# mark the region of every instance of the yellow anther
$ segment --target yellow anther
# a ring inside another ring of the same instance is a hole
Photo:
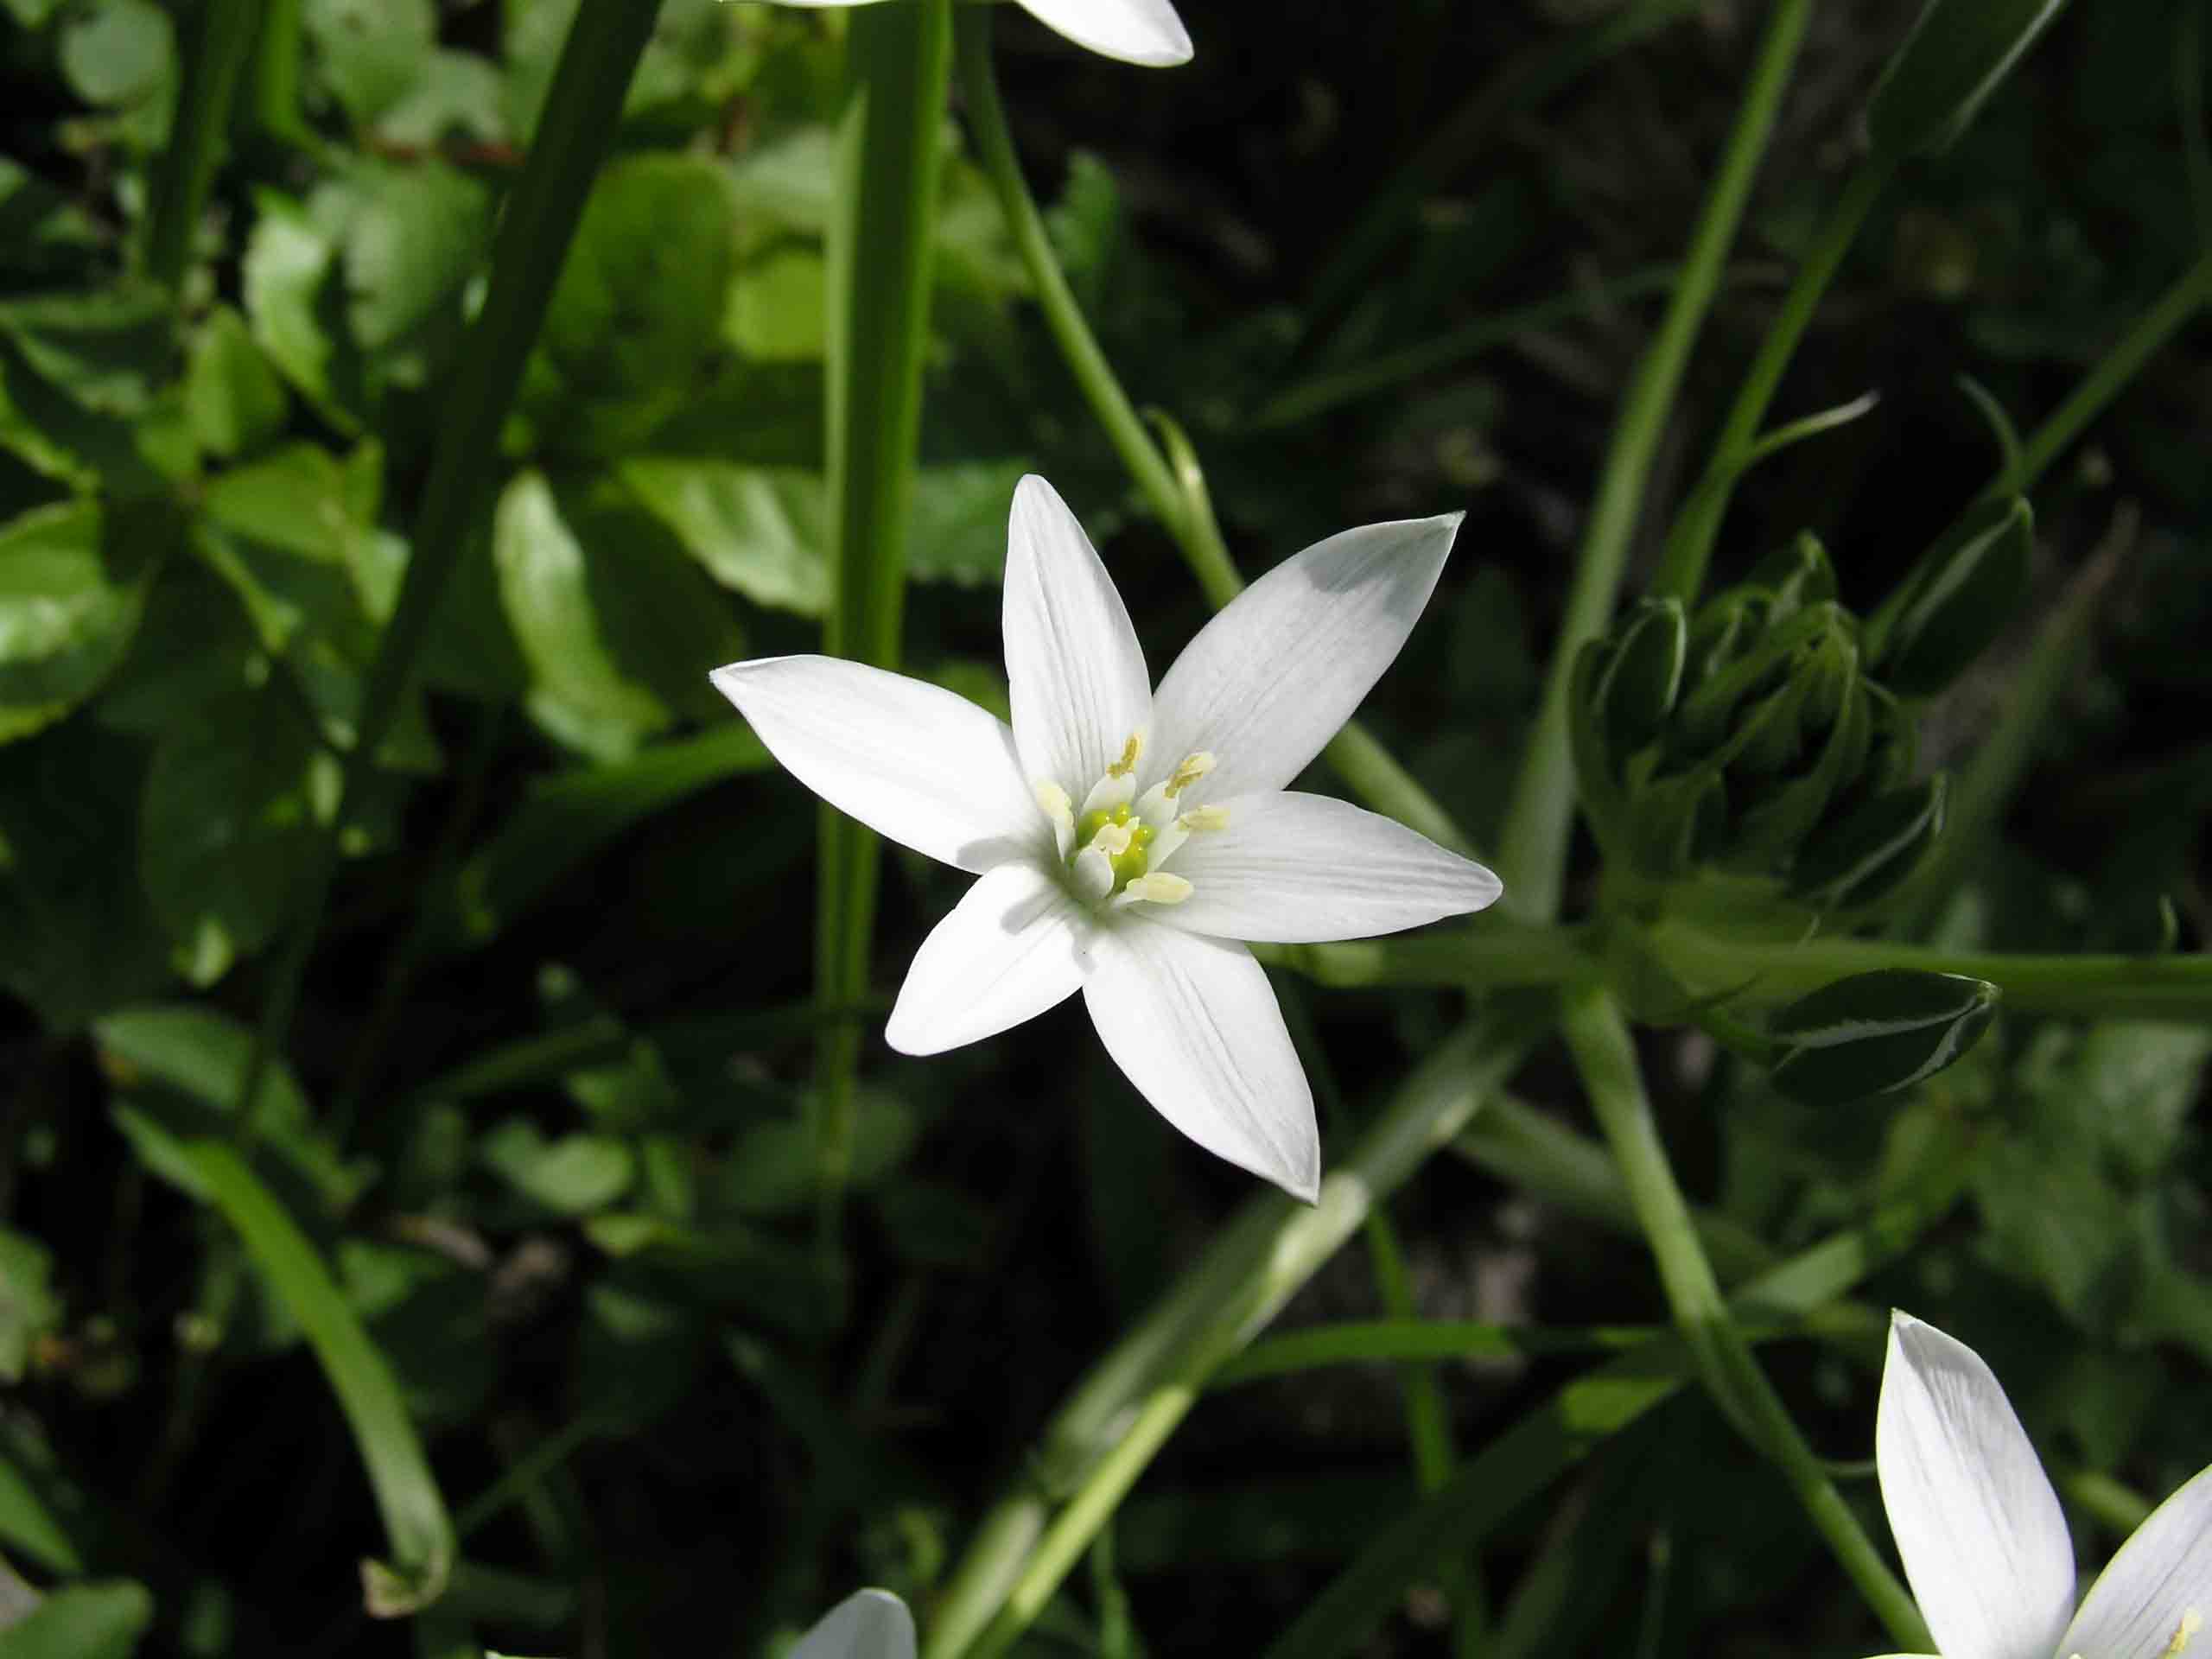
[[[1128,883],[1123,891],[1129,899],[1166,905],[1179,904],[1192,896],[1192,886],[1189,881],[1171,873],[1159,872],[1141,875]]]
[[[2182,1653],[2188,1646],[2192,1637],[2202,1629],[2203,1618],[2199,1611],[2192,1607],[2184,1611],[2164,1650],[2169,1659]]]
[[[1229,822],[1229,811],[1225,805],[1208,804],[1195,808],[1178,817],[1177,823],[1187,831],[1212,831],[1226,828]]]
[[[1211,752],[1198,752],[1189,755],[1179,764],[1164,786],[1164,793],[1171,799],[1178,795],[1183,789],[1211,772],[1217,763],[1215,756]]]
[[[1140,732],[1132,734],[1127,740],[1120,759],[1108,768],[1108,775],[1116,778],[1127,777],[1134,772],[1141,753],[1143,744],[1143,734]]]

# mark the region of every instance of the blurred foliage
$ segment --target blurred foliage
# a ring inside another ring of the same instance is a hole
[[[359,1612],[360,1558],[381,1549],[370,1491],[309,1356],[335,1344],[383,1376],[434,1462],[461,1554],[448,1601],[488,1640],[527,1652],[769,1652],[861,1582],[927,1605],[969,1525],[1080,1367],[1166,1285],[1244,1189],[1154,1117],[1065,1012],[928,1063],[887,1058],[870,1025],[845,1249],[825,1254],[811,1228],[808,1002],[815,812],[709,689],[709,666],[810,646],[829,600],[823,477],[824,251],[842,54],[833,14],[667,0],[507,421],[490,498],[397,720],[340,813],[366,677],[414,550],[409,544],[505,194],[543,111],[575,0],[288,0],[250,67],[181,293],[143,276],[143,248],[186,56],[208,6],[154,0],[7,0],[0,6],[0,1655],[399,1652],[411,1638]],[[2202,0],[2075,6],[1941,156],[1913,162],[1873,213],[1786,384],[1785,418],[1879,389],[1879,412],[1805,437],[1746,477],[1700,606],[1627,612],[1586,677],[1592,824],[1637,903],[1707,918],[1788,887],[1778,913],[1900,925],[1930,779],[1970,766],[2021,677],[2036,621],[2103,550],[2092,615],[2008,808],[1981,825],[1961,880],[1923,904],[1930,938],[1953,949],[2147,950],[2211,933],[2203,830],[2212,783],[2212,353],[2184,331],[2034,493],[1974,515],[2004,459],[1959,375],[2024,428],[2046,413],[2212,239],[2212,174],[2199,124],[2211,35]],[[1247,573],[1351,523],[1466,506],[1459,551],[1404,657],[1362,716],[1482,845],[1492,844],[1611,410],[1646,337],[1651,303],[1611,284],[1665,266],[1696,211],[1758,9],[1688,7],[1527,102],[1497,93],[1622,9],[1402,0],[1389,29],[1362,10],[1294,0],[1262,30],[1224,7],[1189,8],[1197,63],[1169,75],[1085,58],[1011,10],[999,30],[1016,131],[1071,284],[1139,403],[1173,410],[1204,454],[1212,499]],[[2001,1015],[1959,1065],[1903,1095],[1808,1104],[1717,1051],[1678,985],[1644,1053],[1685,1182],[1717,1226],[1788,1252],[1856,1223],[1940,1166],[1963,1196],[1904,1261],[1860,1290],[1974,1343],[2011,1389],[2052,1465],[2161,1496],[2212,1456],[2212,1160],[2197,1110],[2212,1028]],[[996,621],[1005,512],[1015,479],[1039,470],[1104,550],[1155,663],[1203,621],[1206,607],[1094,425],[1034,309],[1028,276],[955,120],[946,146],[906,630],[912,670],[1003,707]],[[1281,1378],[1198,1408],[1022,1652],[1239,1653],[1288,1624],[1414,1496],[1397,1393],[1379,1369]],[[1476,1566],[1498,1607],[1499,1652],[1845,1655],[1882,1644],[1764,1468],[1687,1392],[1520,1507]],[[1469,1146],[1394,1207],[1423,1316],[1567,1326],[1655,1318],[1634,1238]],[[1672,500],[1770,320],[1777,275],[1806,249],[1913,7],[1821,9],[1719,308],[1662,448],[1656,493]],[[1347,1128],[1453,1024],[1453,993],[1332,988],[1310,1000]],[[1775,1350],[1775,1371],[1824,1451],[1855,1459],[1870,1444],[1877,1347],[1864,1338]],[[290,1042],[243,1109],[238,1082],[321,849],[342,860]],[[1449,1418],[1466,1445],[1514,1421],[1580,1367],[1554,1354],[1443,1369]],[[875,983],[894,984],[958,878],[894,850]],[[1340,1256],[1294,1305],[1294,1321],[1378,1313],[1360,1251]],[[1376,1655],[1447,1651],[1438,1592],[1410,1586]],[[270,1287],[275,1259],[332,1286],[319,1325]],[[1522,1084],[1571,1126],[1573,1089],[1549,1057]],[[1376,378],[1365,372],[1468,329],[1481,343]],[[245,1110],[258,1141],[236,1172],[209,1161]]]

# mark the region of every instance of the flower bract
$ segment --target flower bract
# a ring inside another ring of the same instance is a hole
[[[1102,55],[1146,67],[1167,67],[1188,61],[1194,54],[1187,32],[1170,0],[1020,0],[1024,9],[1058,33]],[[878,0],[779,0],[779,3],[815,6],[842,6],[874,3]]]
[[[2185,1483],[2136,1529],[2075,1607],[2075,1559],[2058,1499],[1999,1383],[1974,1351],[1932,1326],[1900,1313],[1892,1318],[1878,1415],[1877,1458],[1882,1495],[1909,1581],[1942,1659],[2165,1659],[2212,1649],[2212,1469]]]
[[[1016,488],[1009,526],[1002,622],[1012,724],[938,686],[836,658],[800,655],[731,664],[712,677],[784,766],[823,798],[898,842],[981,877],[926,938],[909,969],[886,1030],[893,1048],[922,1056],[982,1039],[1052,1007],[1079,990],[1106,1049],[1147,1100],[1179,1130],[1211,1151],[1310,1200],[1319,1190],[1319,1158],[1312,1096],[1267,977],[1243,941],[1319,942],[1384,934],[1488,906],[1501,892],[1493,874],[1393,821],[1335,799],[1286,789],[1334,734],[1396,654],[1424,607],[1454,538],[1460,516],[1373,524],[1327,537],[1264,575],[1200,630],[1154,690],[1123,601],[1077,520],[1047,483],[1031,475]]]

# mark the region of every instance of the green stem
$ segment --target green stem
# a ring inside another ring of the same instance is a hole
[[[1321,985],[1340,988],[1391,987],[1491,990],[1558,985],[1585,976],[1592,962],[1575,930],[1522,927],[1501,918],[1465,931],[1313,944],[1255,944],[1250,948],[1263,963],[1300,973]]]
[[[1865,219],[1894,174],[1894,161],[1872,156],[1861,163],[1831,209],[1764,340],[1722,427],[1707,467],[1673,527],[1650,589],[1654,594],[1694,602],[1701,587],[1714,542],[1737,482],[1752,461],[1762,424],[1787,366]]]
[[[1811,0],[1774,0],[1735,123],[1681,268],[1682,273],[1662,322],[1625,394],[1586,530],[1540,709],[1506,813],[1498,859],[1510,912],[1535,923],[1553,920],[1560,908],[1573,806],[1573,781],[1567,741],[1567,698],[1573,660],[1584,644],[1603,633],[1610,620],[1652,462],[1696,336],[1713,298],[1809,16]]]
[[[2212,252],[2206,252],[2132,326],[2069,396],[2026,441],[2015,477],[1998,480],[1986,493],[2026,493],[2136,374],[2212,296]]]
[[[2033,955],[1948,950],[1889,940],[1838,938],[1783,944],[1725,939],[1679,922],[1669,920],[1650,929],[1645,942],[1693,993],[1706,994],[1745,988],[1749,1000],[1777,1004],[1849,975],[1890,969],[1955,974],[1987,980],[1999,986],[2012,1012],[2196,1023],[2212,1022],[2212,956]]]
[[[1325,1179],[1317,1204],[1308,1208],[1276,1193],[1257,1198],[1219,1235],[1171,1291],[1101,1359],[1061,1406],[1022,1465],[1023,1478],[985,1517],[930,1619],[925,1659],[964,1656],[1021,1584],[1030,1600],[1058,1574],[1028,1575],[1056,1506],[1064,1498],[1100,1519],[1111,1510],[1084,1499],[1087,1491],[1123,1492],[1156,1446],[1144,1449],[1135,1467],[1118,1459],[1135,1423],[1170,1429],[1215,1369],[1249,1343],[1287,1300],[1362,1226],[1369,1211],[1463,1128],[1540,1036],[1525,1018],[1500,1013],[1483,1015],[1437,1050],[1403,1084],[1381,1116]],[[1052,1548],[1071,1564],[1089,1535],[1071,1522]]]
[[[239,1144],[250,1148],[261,1133],[261,1083],[285,1041],[334,876],[339,830],[395,718],[437,604],[467,544],[499,466],[499,436],[601,160],[614,134],[628,84],[658,13],[658,0],[582,0],[563,49],[533,147],[502,213],[484,305],[464,341],[444,407],[449,411],[423,487],[401,588],[365,678],[353,745],[345,757],[336,810],[310,870],[302,911],[275,967],[238,1096]]]
[[[146,252],[147,273],[176,296],[190,267],[193,241],[205,208],[215,169],[230,128],[232,107],[245,63],[254,55],[263,0],[202,0],[195,49],[184,76],[171,132],[156,167]]]
[[[1730,1311],[1699,1239],[1688,1205],[1676,1184],[1641,1081],[1631,1032],[1609,991],[1590,985],[1568,993],[1562,1014],[1562,1032],[1622,1174],[1656,1260],[1675,1319],[1713,1392],[1745,1414],[1747,1436],[1775,1465],[1843,1567],[1901,1649],[1927,1651],[1930,1643],[1916,1607],[1824,1470],[1761,1369]]]
[[[1961,871],[1983,855],[2003,812],[2015,796],[2050,725],[2050,716],[2063,693],[2074,683],[2101,603],[2132,545],[2140,516],[2132,504],[2123,503],[2104,541],[2072,579],[2045,619],[2024,661],[2010,677],[1995,721],[1949,791],[1943,831],[1892,903],[1908,924],[1892,930],[1902,936],[1914,935],[1952,891]]]
[[[848,19],[848,97],[840,138],[839,188],[828,236],[827,472],[836,580],[823,635],[825,652],[885,668],[898,663],[928,315],[931,256],[950,62],[950,0],[922,0],[920,4],[862,7]],[[865,995],[880,864],[876,836],[827,805],[820,814],[817,957],[817,993],[824,1005],[847,1003]],[[861,1033],[855,1026],[826,1027],[818,1043],[813,1132],[822,1243],[832,1249],[851,1160],[854,1088]]]
[[[1614,16],[1562,39],[1546,41],[1508,62],[1501,72],[1474,90],[1453,111],[1434,125],[1427,140],[1373,193],[1357,220],[1336,241],[1337,251],[1315,281],[1307,306],[1309,341],[1331,326],[1366,284],[1366,279],[1389,253],[1424,200],[1443,188],[1460,168],[1478,156],[1502,121],[1519,111],[1534,108],[1604,61],[1694,10],[1695,0],[1633,0]]]
[[[990,7],[963,7],[957,33],[959,82],[976,150],[998,198],[1009,232],[1032,277],[1043,316],[1082,394],[1131,478],[1176,543],[1208,601],[1219,609],[1244,588],[1204,493],[1203,480],[1187,444],[1170,428],[1171,456],[1158,445],[1105,358],[1061,270],[1047,230],[1020,169],[990,55]],[[1446,812],[1358,722],[1351,722],[1330,743],[1324,755],[1351,790],[1370,805],[1456,850],[1469,852],[1471,844]]]
[[[1319,373],[1269,397],[1243,424],[1247,432],[1274,430],[1297,424],[1347,403],[1401,388],[1406,382],[1461,363],[1531,331],[1670,289],[1677,278],[1675,266],[1646,267],[1610,282],[1599,283],[1484,317],[1411,346],[1356,365]]]

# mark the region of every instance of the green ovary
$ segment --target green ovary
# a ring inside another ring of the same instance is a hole
[[[1127,850],[1109,859],[1114,879],[1114,892],[1118,892],[1130,881],[1147,873],[1148,862],[1147,849],[1155,836],[1152,826],[1141,818],[1134,818],[1129,806],[1125,804],[1111,809],[1099,809],[1084,815],[1078,823],[1073,845],[1078,850],[1087,846],[1100,829],[1110,823],[1128,828],[1131,838]],[[1069,861],[1071,866],[1075,854],[1071,852]]]

